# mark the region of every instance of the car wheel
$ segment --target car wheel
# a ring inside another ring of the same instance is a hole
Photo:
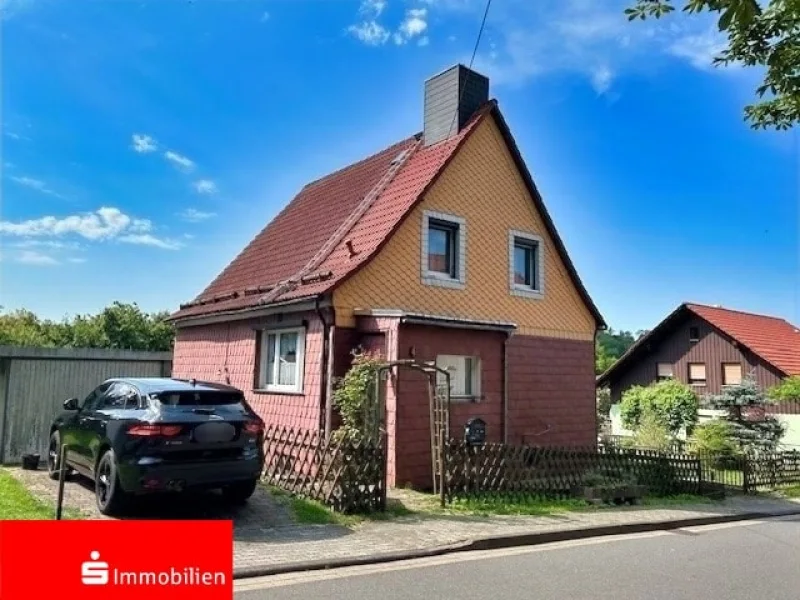
[[[119,514],[125,505],[126,495],[120,485],[117,470],[117,464],[113,450],[108,449],[102,456],[95,473],[95,492],[97,507],[102,514],[109,516]]]
[[[243,504],[251,497],[255,490],[257,485],[257,480],[251,480],[247,481],[234,483],[227,486],[222,489],[223,498],[227,502],[231,504],[239,505]]]
[[[57,430],[51,434],[49,442],[47,460],[48,476],[54,480],[59,480],[59,471],[61,466],[60,462],[62,446],[61,445],[60,434]],[[65,474],[65,479],[71,475],[72,469],[67,467]]]

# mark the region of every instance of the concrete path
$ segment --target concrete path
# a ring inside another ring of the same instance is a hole
[[[129,518],[196,519],[232,519],[234,523],[234,566],[236,576],[242,576],[339,565],[361,561],[440,552],[444,548],[462,547],[475,541],[491,538],[572,532],[595,528],[604,528],[739,515],[753,513],[777,515],[800,511],[800,503],[761,497],[732,497],[721,503],[663,508],[632,507],[568,513],[543,517],[503,516],[484,517],[466,516],[410,516],[387,521],[367,522],[353,529],[331,525],[296,525],[283,506],[270,497],[266,490],[260,488],[246,506],[234,509],[225,506],[216,493],[184,497],[153,497],[139,502]],[[80,510],[89,518],[102,518],[96,510],[91,485],[82,477],[75,477],[65,487],[65,506]],[[51,503],[55,502],[57,486],[44,472],[10,469],[35,495]]]

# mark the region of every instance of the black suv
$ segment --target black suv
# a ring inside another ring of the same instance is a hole
[[[226,499],[233,503],[244,503],[254,491],[264,463],[263,445],[264,423],[247,403],[242,392],[232,387],[213,383],[163,378],[127,378],[106,380],[80,403],[76,397],[64,402],[65,412],[55,419],[50,429],[48,472],[55,480],[59,475],[61,446],[66,445],[66,466],[94,480],[97,505],[101,513],[109,515],[118,513],[132,494],[203,488],[220,488]]]

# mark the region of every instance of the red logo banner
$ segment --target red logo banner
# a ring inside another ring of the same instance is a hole
[[[232,598],[233,534],[232,521],[99,521],[0,521],[0,600],[28,600],[34,598],[59,598],[89,600],[165,599],[228,600]]]

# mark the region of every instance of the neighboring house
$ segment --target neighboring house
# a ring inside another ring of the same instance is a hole
[[[800,375],[800,331],[793,325],[782,319],[700,304],[684,303],[647,334],[638,340],[625,354],[597,379],[598,387],[609,386],[613,403],[619,402],[624,391],[635,385],[646,385],[662,379],[672,378],[692,386],[700,396],[707,394],[719,395],[725,385],[737,385],[744,376],[752,375],[760,388],[769,388],[787,376]]]
[[[250,401],[268,423],[329,432],[337,420],[331,403],[334,381],[348,370],[353,348],[377,350],[390,360],[436,361],[452,374],[451,432],[458,437],[468,417],[479,416],[486,420],[488,440],[551,445],[587,445],[595,443],[594,337],[603,320],[580,281],[495,100],[488,101],[489,80],[459,64],[425,83],[424,131],[348,167],[307,185],[194,301],[184,304],[172,317],[177,327],[173,375],[225,381],[244,389]],[[429,403],[424,376],[405,368],[396,372],[386,390],[389,484],[428,487],[431,482]]]

